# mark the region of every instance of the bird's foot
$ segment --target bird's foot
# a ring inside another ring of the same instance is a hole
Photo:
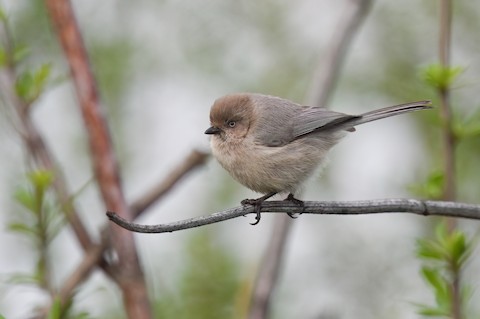
[[[296,198],[294,196],[291,192],[284,201],[289,201],[301,207],[302,209],[303,210],[299,213],[287,213],[287,215],[293,219],[297,219],[295,218],[299,217],[294,215],[296,214],[300,215],[303,214],[305,208],[304,207],[304,203],[303,201]]]
[[[245,199],[241,201],[241,206],[245,206],[249,205],[254,206],[256,215],[254,223],[251,223],[251,225],[256,225],[260,222],[261,216],[260,212],[262,204],[265,200],[275,195],[276,193],[277,192],[273,192],[265,195],[259,198],[255,199]]]

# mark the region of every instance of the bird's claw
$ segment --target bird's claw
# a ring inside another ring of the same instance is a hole
[[[241,201],[241,205],[244,206],[249,205],[256,206],[258,203],[259,202],[258,199],[245,199]]]
[[[284,201],[289,201],[301,207],[302,209],[303,210],[299,213],[287,213],[287,214],[290,218],[295,219],[299,217],[294,215],[296,214],[300,215],[303,214],[305,207],[304,207],[305,205],[303,201],[296,198],[294,196],[291,192]]]
[[[249,205],[254,206],[256,215],[255,218],[255,222],[249,224],[253,225],[257,225],[260,222],[261,216],[260,212],[262,205],[263,202],[267,199],[275,195],[277,193],[272,192],[265,195],[259,198],[255,199],[245,199],[241,201],[241,206],[245,206]]]
[[[249,224],[253,225],[257,225],[260,222],[261,216],[260,212],[261,208],[261,206],[264,200],[263,198],[258,198],[260,199],[245,199],[241,201],[241,205],[244,206],[245,206],[249,205],[254,206],[256,215],[255,218],[255,222]]]

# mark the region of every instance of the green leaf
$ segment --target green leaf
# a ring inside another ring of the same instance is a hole
[[[51,64],[43,64],[39,69],[34,72],[28,71],[28,70],[20,74],[17,78],[15,87],[17,95],[23,100],[28,103],[30,103],[37,99],[44,89],[51,72]]]
[[[36,277],[30,274],[24,274],[19,273],[10,275],[9,276],[8,280],[7,278],[7,283],[14,284],[22,284],[37,285],[38,283],[38,281]]]
[[[445,179],[444,172],[440,170],[434,170],[428,175],[426,180],[424,183],[411,185],[409,186],[409,190],[413,193],[421,197],[425,198],[434,199],[438,199],[442,197],[443,193]]]
[[[450,315],[450,314],[447,310],[443,309],[430,307],[426,306],[422,306],[422,308],[417,311],[420,315],[432,317],[447,317],[447,319]]]
[[[30,101],[33,95],[34,87],[33,89],[34,82],[32,74],[28,71],[26,71],[22,73],[16,78],[15,88],[17,95],[25,101]]]
[[[480,109],[479,109],[467,118],[462,120],[456,119],[453,124],[453,130],[456,137],[461,139],[464,138],[480,137]]]
[[[14,50],[13,55],[13,61],[16,63],[20,62],[26,58],[30,53],[30,49],[27,46],[23,45],[17,45]]]
[[[464,233],[458,230],[457,230],[452,233],[450,240],[450,247],[449,247],[452,260],[455,264],[455,268],[459,269],[469,257],[471,252],[471,242],[468,241]]]
[[[8,229],[11,231],[26,235],[30,237],[35,238],[38,236],[38,233],[36,228],[30,226],[23,223],[18,222],[14,222],[14,223],[9,224]]]
[[[1,22],[6,23],[8,20],[7,14],[5,12],[3,8],[0,8],[0,21],[3,21]]]
[[[443,291],[447,290],[447,285],[444,278],[441,275],[439,270],[438,269],[424,266],[421,270],[422,277],[436,290]]]
[[[51,319],[61,319],[62,315],[62,309],[61,302],[59,298],[55,298],[49,310],[48,317],[46,318]]]
[[[443,246],[437,242],[429,239],[417,239],[417,256],[426,259],[430,259],[438,261],[445,261],[448,257],[447,252]]]
[[[54,178],[54,176],[52,172],[45,170],[38,170],[31,172],[28,174],[28,178],[34,187],[39,190],[43,193],[48,188],[52,185]]]
[[[87,319],[94,318],[87,312],[80,312],[82,313],[75,314],[73,318],[76,319]]]
[[[424,266],[421,270],[422,277],[429,283],[432,288],[433,288],[437,305],[443,309],[450,309],[451,305],[451,297],[448,280],[444,277],[442,275],[439,269]]]
[[[36,200],[34,196],[33,196],[31,192],[25,189],[19,189],[15,192],[14,196],[15,200],[23,206],[29,211],[35,213],[37,205],[36,204]]]
[[[35,72],[34,77],[34,82],[36,90],[38,94],[42,92],[51,73],[51,64],[47,63],[49,64],[44,64]]]
[[[7,58],[5,50],[2,48],[0,48],[0,67],[4,67],[7,63]]]
[[[427,66],[421,70],[421,76],[424,81],[431,86],[437,89],[442,90],[448,89],[458,76],[464,71],[464,67],[446,67],[440,64],[436,63]]]

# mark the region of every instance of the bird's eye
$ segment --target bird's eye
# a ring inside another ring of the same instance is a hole
[[[232,128],[236,126],[236,122],[234,121],[230,121],[226,124],[231,128]]]

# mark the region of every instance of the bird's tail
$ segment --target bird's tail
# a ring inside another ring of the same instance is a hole
[[[354,126],[373,121],[388,117],[410,112],[432,108],[431,102],[427,100],[423,101],[420,101],[402,104],[383,108],[361,114],[360,116],[352,121]]]

